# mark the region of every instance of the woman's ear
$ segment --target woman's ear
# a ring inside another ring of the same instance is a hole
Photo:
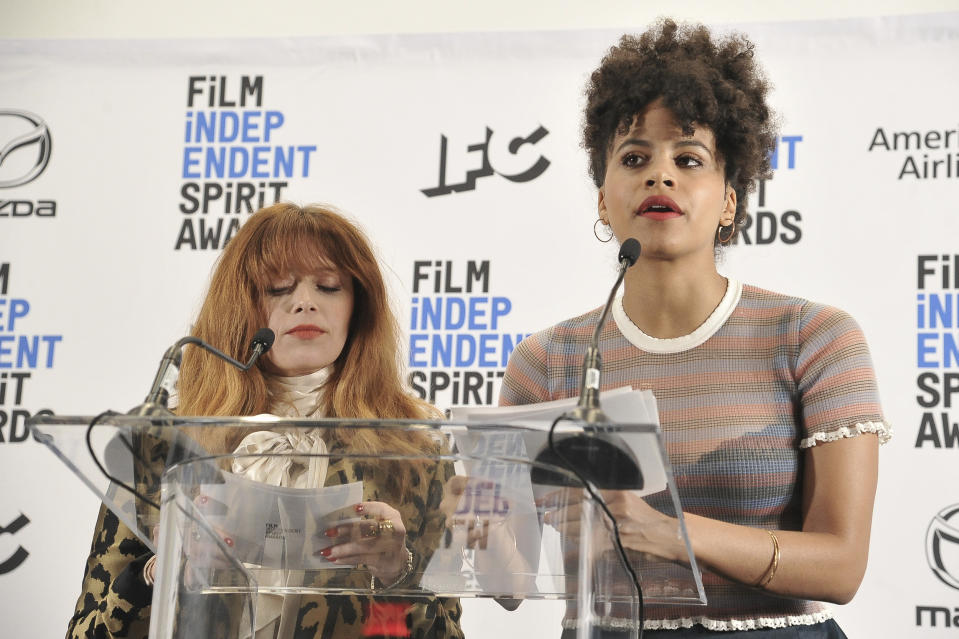
[[[723,212],[721,216],[721,222],[723,226],[734,223],[736,215],[737,205],[737,197],[736,190],[731,185],[727,183],[725,189]]]

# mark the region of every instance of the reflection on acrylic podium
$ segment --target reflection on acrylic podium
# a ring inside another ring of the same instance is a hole
[[[376,621],[371,611],[398,610],[403,621],[410,606],[426,606],[434,598],[494,598],[515,615],[536,615],[536,626],[558,636],[562,627],[575,627],[582,638],[611,619],[639,619],[641,608],[640,593],[616,550],[611,523],[577,478],[562,467],[533,461],[546,433],[517,426],[439,422],[111,416],[102,418],[92,428],[88,417],[38,416],[29,422],[35,438],[49,447],[158,557],[149,636],[153,639],[192,637],[288,637],[301,616],[347,605],[357,606],[370,624]],[[641,496],[649,505],[675,519],[677,537],[686,541],[687,561],[674,562],[625,549],[647,603],[705,604],[699,572],[691,555],[671,474],[656,426],[612,426],[621,436],[647,439],[646,459],[659,460]],[[405,541],[413,557],[396,584],[380,584],[365,565],[327,561],[323,551],[333,543],[395,533],[355,511],[355,503],[374,498],[398,509],[408,530]],[[201,429],[218,428],[308,434],[327,443],[323,454],[264,455],[211,455],[197,443]],[[433,454],[411,455],[380,451],[375,455],[357,455],[334,443],[365,429],[421,430],[437,443]],[[315,488],[287,488],[256,481],[232,470],[258,464],[263,468],[295,466],[326,478]],[[380,621],[375,636],[416,636],[416,629]],[[389,482],[399,476],[417,477],[402,495]]]

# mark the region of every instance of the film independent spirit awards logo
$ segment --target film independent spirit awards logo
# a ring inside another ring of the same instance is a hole
[[[11,188],[21,186],[34,180],[44,171],[49,161],[52,147],[52,139],[49,129],[43,119],[30,112],[18,109],[0,108],[0,188]]]
[[[959,502],[943,509],[931,520],[926,537],[926,555],[929,566],[935,575],[946,584],[953,588],[959,590]]]

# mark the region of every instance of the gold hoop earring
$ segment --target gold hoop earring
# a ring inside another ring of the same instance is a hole
[[[718,242],[722,245],[726,245],[730,243],[734,236],[736,232],[736,227],[734,222],[726,226],[720,225],[717,231],[717,238]],[[723,238],[723,229],[729,229],[729,233]]]
[[[603,243],[608,243],[612,239],[613,235],[612,229],[610,227],[602,218],[598,218],[594,223],[593,228],[594,235],[599,242]],[[605,239],[601,238],[597,228],[597,224],[603,223]]]

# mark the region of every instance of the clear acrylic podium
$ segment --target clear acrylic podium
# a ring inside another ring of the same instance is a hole
[[[518,618],[533,615],[545,636],[559,636],[565,627],[584,639],[613,620],[639,620],[642,605],[640,596],[615,547],[611,523],[580,481],[564,468],[532,461],[547,439],[544,431],[515,426],[400,421],[312,420],[109,415],[90,427],[93,417],[37,416],[28,423],[36,439],[50,448],[158,557],[157,581],[154,587],[150,639],[193,637],[285,637],[301,612],[337,598],[409,606],[436,598],[494,598]],[[361,456],[333,447],[322,455],[295,454],[269,461],[329,469],[325,487],[314,489],[279,488],[230,472],[234,461],[249,462],[245,455],[211,455],[197,443],[198,430],[226,426],[244,431],[311,432],[332,443],[344,432],[371,429],[421,430],[437,443],[436,454],[403,455],[388,451]],[[334,469],[347,462],[373,479],[379,468],[434,479],[429,514],[410,524],[406,540],[414,558],[411,573],[394,585],[377,584],[364,564],[341,566],[327,561],[322,551],[335,541],[329,534],[364,537],[376,523],[356,514],[354,504],[369,497],[371,486],[344,483]],[[605,428],[645,446],[642,459],[659,461],[640,494],[650,506],[672,518],[687,552],[686,561],[670,561],[627,549],[646,604],[705,604],[701,577],[689,549],[676,490],[656,426],[618,425]],[[396,634],[370,632],[366,636],[417,636],[401,628]]]

